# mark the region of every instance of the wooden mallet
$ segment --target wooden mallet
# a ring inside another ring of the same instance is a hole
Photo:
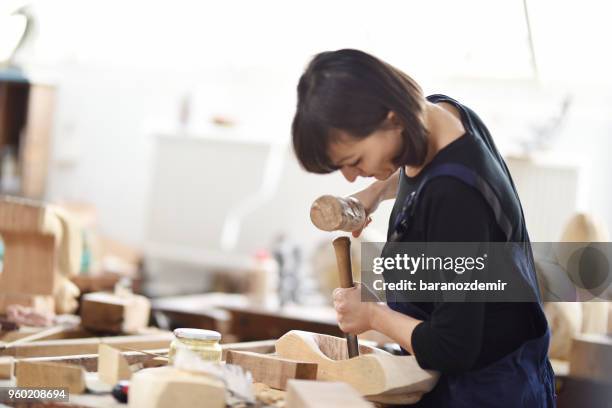
[[[344,236],[335,239],[333,242],[337,263],[340,283],[341,288],[350,288],[354,286],[352,275],[352,271],[350,253],[350,239]],[[346,334],[349,359],[359,355],[358,340],[356,335],[352,334]]]

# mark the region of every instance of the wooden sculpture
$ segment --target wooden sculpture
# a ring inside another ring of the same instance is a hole
[[[408,404],[417,402],[423,394],[431,390],[436,384],[439,375],[435,372],[421,369],[413,356],[394,356],[382,350],[359,344],[359,356],[349,359],[347,349],[346,340],[338,337],[301,331],[293,330],[281,337],[276,343],[276,354],[283,358],[318,363],[317,380],[346,382],[371,401],[390,404]]]
[[[68,279],[79,272],[82,252],[82,244],[81,231],[64,211],[46,204],[30,200],[12,197],[1,197],[0,202],[0,235],[4,244],[4,259],[3,270],[0,276],[0,314],[4,311],[9,304],[16,304],[31,307],[40,312],[47,312],[72,313],[78,305],[76,299],[80,293],[78,288]]]
[[[566,361],[570,359],[573,345],[572,339],[583,334],[604,334],[609,331],[608,325],[611,318],[612,303],[599,300],[590,302],[548,302],[544,303],[544,310],[552,333],[549,350],[549,357]],[[570,218],[564,227],[558,244],[554,245],[555,253],[555,260],[559,265],[559,273],[567,273],[566,268],[569,259],[576,250],[583,248],[587,242],[610,242],[610,235],[604,223],[590,214],[577,213]],[[557,276],[556,279],[545,281],[546,285],[557,284],[562,280]],[[546,265],[542,260],[536,260],[537,265]],[[569,278],[565,278],[570,284],[569,288],[574,288]]]

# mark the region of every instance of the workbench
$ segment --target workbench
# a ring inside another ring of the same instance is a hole
[[[98,390],[94,393],[71,394],[69,403],[58,403],[46,402],[22,404],[14,406],[41,407],[49,408],[61,406],[87,408],[105,408],[126,407],[127,404],[119,403],[107,392],[101,392],[101,390],[108,390],[109,386],[102,383],[98,377],[98,354],[94,352],[86,354],[69,354],[73,351],[78,350],[92,351],[97,348],[99,338],[48,339],[23,344],[13,349],[0,352],[0,356],[14,356],[18,361],[64,363],[81,366],[86,370],[85,381],[88,389]],[[168,346],[172,338],[171,332],[151,335],[137,336],[121,336],[100,338],[104,341],[114,345],[131,344],[135,348],[143,349],[156,354],[165,355],[168,351]],[[274,340],[252,342],[230,343],[222,345],[224,360],[228,350],[237,350],[261,353],[270,353],[274,351]],[[154,357],[137,351],[126,351],[122,354],[130,364],[146,363]],[[0,380],[0,387],[15,387],[15,378]],[[67,333],[68,338],[75,333]]]
[[[39,340],[22,343],[0,351],[0,387],[11,387],[17,384],[14,376],[10,379],[6,379],[7,373],[19,362],[21,366],[33,363],[56,364],[82,367],[84,371],[84,386],[95,393],[71,393],[69,403],[31,403],[19,406],[38,407],[55,407],[60,406],[101,408],[127,406],[116,401],[109,393],[109,385],[117,381],[102,383],[98,377],[99,366],[98,361],[101,352],[98,348],[101,342],[120,351],[127,364],[132,366],[136,364],[143,368],[160,365],[160,361],[150,354],[166,356],[170,342],[173,338],[172,333],[153,328],[147,329],[147,334],[100,337],[96,337],[80,327],[51,335]],[[267,369],[259,373],[261,383],[256,384],[258,398],[269,398],[270,403],[261,407],[272,406],[283,403],[285,395],[285,385],[278,387],[273,385],[289,374],[288,366],[295,365],[305,369],[304,363],[278,363],[287,365],[283,368],[277,367],[281,376],[277,378],[274,369]],[[237,358],[250,359],[249,354],[235,355],[231,361],[229,350],[255,353],[259,356],[274,353],[276,340],[261,340],[259,341],[228,343],[222,344],[223,360],[236,364]],[[248,324],[263,324],[261,319],[269,319],[273,322],[276,317],[272,312],[256,311],[247,312],[239,307],[238,311],[248,317],[255,316]],[[0,333],[0,340],[9,342],[31,334],[31,329],[22,329],[16,331]],[[291,319],[300,320],[300,317],[288,311],[286,316],[281,316],[278,320],[287,319],[286,325],[290,325]],[[313,319],[322,317],[312,315],[301,320],[307,324],[323,324]],[[295,372],[296,378],[315,379],[312,375],[304,376],[303,369],[300,376]],[[58,378],[54,367],[48,378]],[[275,330],[284,330],[280,324]],[[265,333],[263,328],[257,335]],[[290,330],[293,326],[283,326]]]
[[[265,307],[251,303],[245,295],[220,293],[211,293],[207,294],[181,296],[152,299],[152,313],[160,313],[169,319],[170,330],[177,327],[188,327],[217,330],[226,338],[230,335],[237,341],[251,341],[278,338],[290,330],[302,330],[338,336],[344,336],[338,327],[334,309],[329,306],[306,306],[293,304],[282,307]]]

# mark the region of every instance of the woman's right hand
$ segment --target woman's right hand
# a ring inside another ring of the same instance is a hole
[[[353,197],[360,201],[365,208],[366,220],[363,226],[359,229],[352,232],[353,237],[358,238],[364,229],[371,223],[372,219],[370,215],[376,210],[381,202],[387,199],[395,198],[397,191],[397,187],[399,179],[399,171],[398,171],[387,179],[373,183],[365,189],[350,196]]]
[[[379,195],[371,186],[350,196],[357,199],[363,206],[365,210],[366,218],[364,225],[358,230],[352,231],[352,235],[356,238],[360,236],[364,228],[371,223],[372,219],[370,214],[376,210],[380,202]]]

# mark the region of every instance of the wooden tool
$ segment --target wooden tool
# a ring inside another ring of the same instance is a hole
[[[346,382],[368,399],[375,402],[390,404],[408,404],[417,402],[423,394],[430,391],[436,384],[438,377],[436,372],[423,370],[418,364],[414,356],[394,356],[382,350],[359,344],[360,356],[353,358],[347,358],[346,341],[337,337],[301,331],[291,331],[280,338],[276,344],[276,355],[289,359],[318,363],[317,380]]]
[[[253,381],[265,384],[276,389],[285,390],[287,385],[287,381],[292,379],[315,380],[317,375],[317,364],[308,362],[304,362],[285,359],[278,356],[261,354],[243,351],[234,351],[230,350],[227,354],[226,363],[238,365],[244,369],[250,371],[253,377]]]
[[[354,286],[352,275],[352,271],[350,255],[350,239],[347,237],[339,237],[334,240],[333,244],[336,256],[340,284],[342,288],[350,288]],[[355,357],[359,355],[358,340],[356,335],[352,334],[346,334],[348,353],[350,358]]]
[[[348,232],[354,231],[363,227],[366,221],[366,214],[365,209],[359,200],[353,197],[337,197],[329,195],[324,195],[315,200],[311,207],[310,214],[311,220],[316,227],[325,231],[333,231],[340,230]]]

